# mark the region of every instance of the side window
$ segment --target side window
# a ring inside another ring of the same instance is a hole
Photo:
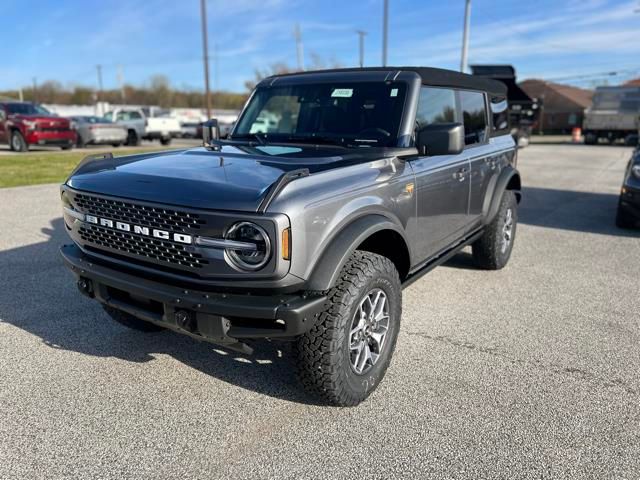
[[[492,117],[492,122],[493,130],[497,133],[503,134],[508,132],[509,128],[509,118],[508,103],[505,97],[499,96],[495,96],[491,98],[490,106]]]
[[[487,132],[485,98],[483,93],[467,91],[460,91],[461,107],[463,115],[463,121],[465,133],[465,145],[472,145],[478,143],[482,143],[485,141]]]
[[[142,118],[142,116],[139,112],[135,111],[131,112],[130,113],[130,119],[134,120],[138,120]]]
[[[125,121],[129,120],[128,112],[118,111],[117,114],[117,120],[120,121]]]
[[[422,87],[416,117],[416,127],[420,128],[430,124],[447,123],[455,122],[456,103],[455,98],[455,91],[443,88]]]

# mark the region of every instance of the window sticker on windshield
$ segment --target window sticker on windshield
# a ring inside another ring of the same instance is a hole
[[[348,98],[352,97],[353,93],[353,89],[349,89],[344,88],[340,89],[334,89],[331,96],[334,97],[341,97]]]
[[[393,88],[392,90],[391,88],[390,96],[393,97],[397,97],[398,93],[398,88]]]

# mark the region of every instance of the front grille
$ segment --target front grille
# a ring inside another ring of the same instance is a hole
[[[40,127],[39,126],[38,131],[44,132],[57,133],[65,133],[70,131],[70,129],[68,128],[48,127]]]
[[[189,252],[181,245],[157,239],[136,235],[84,223],[79,229],[79,234],[83,241],[90,243],[99,247],[103,247],[165,263],[194,268],[201,268],[210,263],[199,254]]]
[[[136,225],[152,227],[179,233],[201,228],[206,222],[197,214],[158,207],[142,206],[123,201],[107,199],[84,194],[75,194],[75,206],[82,212],[101,217]]]

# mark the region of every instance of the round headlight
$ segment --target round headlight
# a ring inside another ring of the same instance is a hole
[[[255,271],[260,269],[266,265],[269,260],[271,253],[271,243],[268,235],[262,227],[250,222],[240,222],[231,226],[225,235],[225,239],[232,241],[241,242],[250,245],[255,245],[255,248],[237,249],[233,249],[229,248],[225,249],[227,261],[237,268],[242,270]]]

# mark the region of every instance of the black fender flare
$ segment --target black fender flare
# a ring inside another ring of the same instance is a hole
[[[408,242],[403,229],[386,216],[379,214],[368,214],[353,221],[345,226],[328,244],[314,266],[312,272],[307,281],[307,289],[315,291],[325,291],[334,286],[344,265],[356,249],[368,238],[377,232],[384,230],[393,230],[401,236],[405,243],[404,248],[408,248]]]
[[[490,181],[484,201],[483,206],[483,216],[485,225],[491,223],[498,211],[503,194],[510,184],[513,186],[509,189],[514,190],[519,204],[521,197],[521,180],[519,171],[510,165],[504,168],[498,176],[494,176]]]

